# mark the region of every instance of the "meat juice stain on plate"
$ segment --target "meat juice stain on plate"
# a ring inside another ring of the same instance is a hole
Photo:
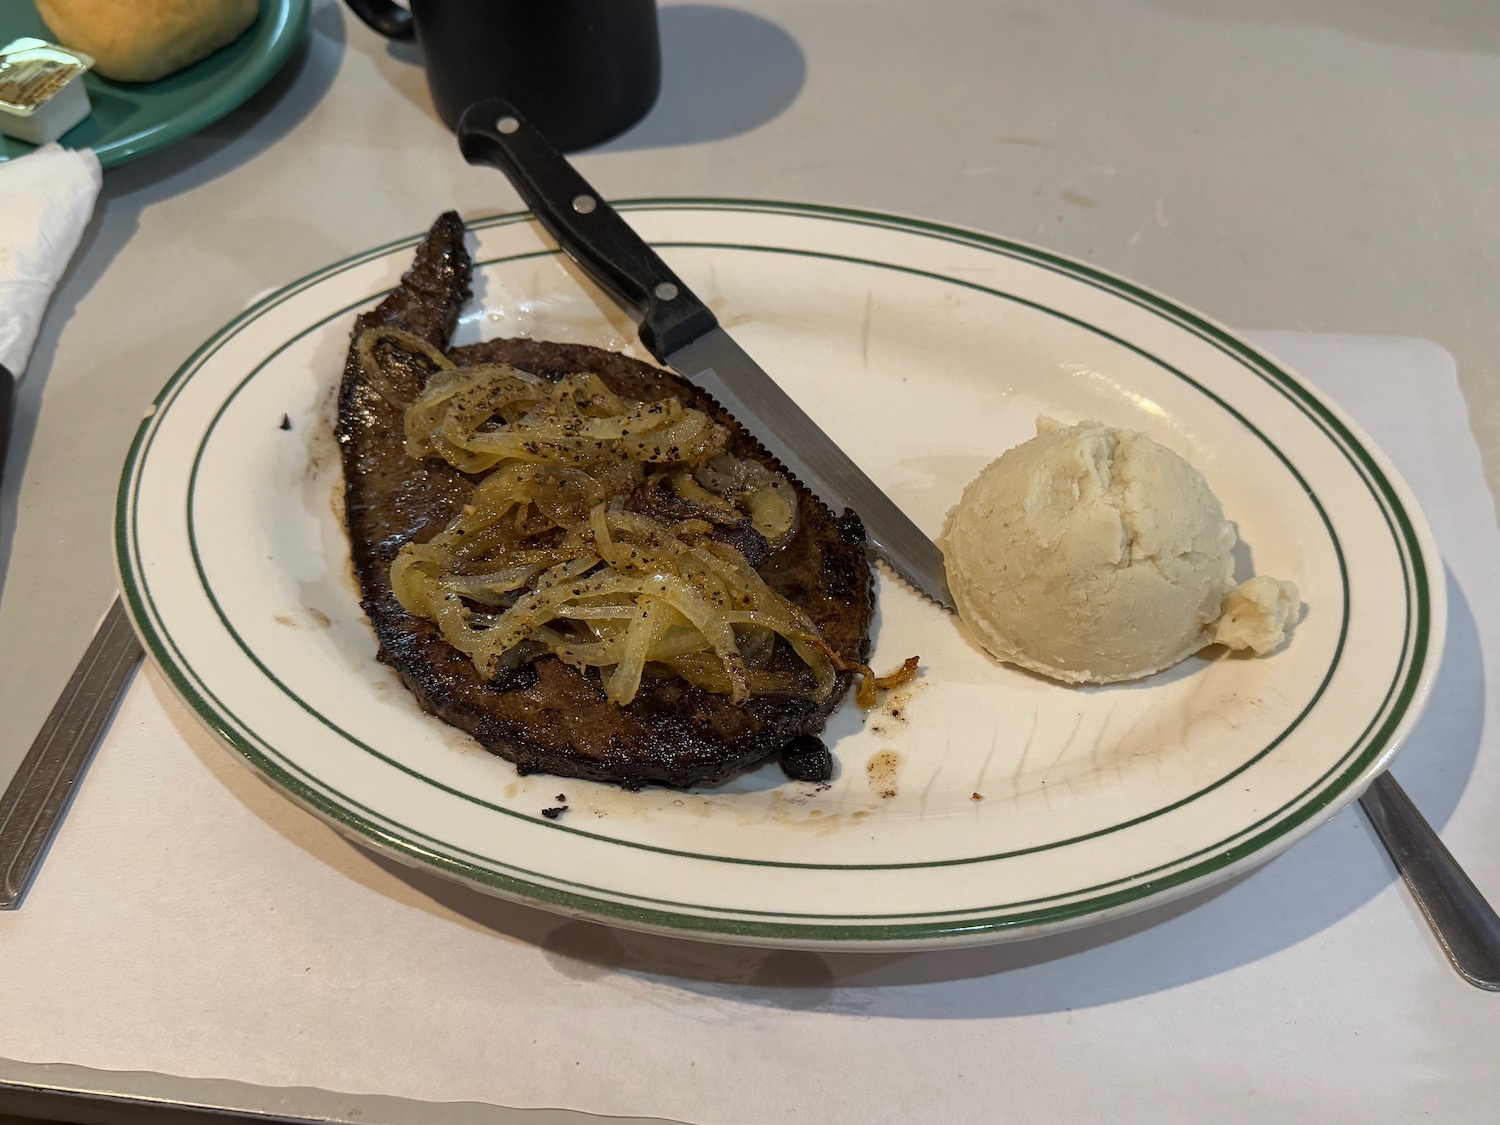
[[[647,822],[658,819],[676,826],[692,821],[759,830],[771,824],[821,835],[832,835],[850,826],[852,815],[826,807],[825,795],[833,788],[829,783],[784,782],[757,791],[717,792],[711,789],[679,791],[653,787],[631,792],[603,783],[582,783],[589,795],[572,803],[575,810],[582,804],[594,817],[616,816],[624,821]],[[776,769],[769,762],[760,769]]]
[[[279,624],[290,628],[326,628],[331,627],[332,622],[329,616],[321,610],[315,607],[302,607],[301,613],[305,616],[305,620],[299,620],[297,615],[290,613],[281,613],[275,614],[273,619]]]
[[[897,777],[901,763],[901,755],[894,749],[884,749],[872,756],[866,764],[866,773],[871,790],[882,799],[894,798],[897,794]]]
[[[868,729],[880,739],[901,742],[911,736],[912,707],[915,700],[928,686],[919,680],[883,695],[878,710],[872,712],[868,721]],[[891,747],[886,747],[876,752],[866,763],[866,775],[871,794],[882,800],[889,800],[898,796],[898,776],[903,763],[902,751]],[[868,810],[851,814],[857,816],[868,815]]]
[[[766,815],[769,820],[798,829],[809,830],[820,836],[835,835],[849,824],[844,813],[819,807],[815,805],[831,787],[828,783],[795,783],[773,791]]]
[[[868,721],[870,731],[881,738],[899,737],[904,734],[909,726],[909,709],[916,692],[915,687],[891,692],[881,703],[878,710],[872,713]]]
[[[335,432],[339,383],[335,382],[322,391],[314,403],[312,409],[295,416],[288,412],[281,415],[276,428],[291,437],[296,436],[302,448],[301,467],[297,478],[304,483],[318,480],[342,460]]]

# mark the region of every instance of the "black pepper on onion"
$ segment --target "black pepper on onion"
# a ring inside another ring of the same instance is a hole
[[[740,702],[754,694],[781,693],[826,698],[835,688],[836,668],[817,629],[802,611],[767,586],[744,553],[720,534],[726,527],[748,525],[768,550],[785,543],[796,531],[797,497],[786,479],[760,464],[728,454],[724,427],[675,399],[646,403],[620,398],[591,373],[547,380],[507,365],[458,366],[425,341],[395,328],[371,328],[354,345],[366,378],[390,402],[395,382],[381,365],[396,351],[430,370],[421,394],[405,406],[406,450],[413,458],[441,458],[464,473],[484,474],[465,510],[428,543],[404,545],[391,567],[392,588],[406,611],[435,621],[448,643],[468,655],[482,676],[548,652],[571,664],[598,668],[608,699],[622,706],[634,699],[643,675],[674,675]],[[676,498],[670,519],[631,501],[656,490]],[[802,662],[801,674],[772,669],[771,652],[788,645]]]

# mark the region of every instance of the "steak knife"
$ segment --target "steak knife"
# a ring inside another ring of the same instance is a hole
[[[458,132],[461,152],[470,163],[490,165],[502,171],[558,244],[638,322],[641,341],[654,357],[712,395],[835,513],[850,508],[861,517],[870,546],[918,590],[951,611],[954,607],[940,550],[721,327],[712,312],[575,169],[511,104],[499,98],[474,103],[465,113]]]

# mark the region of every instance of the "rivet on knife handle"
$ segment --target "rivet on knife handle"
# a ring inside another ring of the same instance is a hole
[[[568,254],[638,320],[641,341],[659,361],[717,325],[715,316],[568,163],[506,100],[491,98],[468,107],[459,125],[460,150],[468,162],[489,164],[505,174],[537,217]]]

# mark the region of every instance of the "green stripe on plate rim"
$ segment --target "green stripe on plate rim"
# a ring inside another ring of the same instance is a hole
[[[353,308],[353,306],[350,307]]]
[[[679,908],[670,911],[595,896],[620,893],[589,887],[587,895],[512,876],[433,850],[452,847],[406,828],[409,838],[383,827],[371,809],[359,815],[278,766],[246,727],[243,735],[231,728],[225,715],[200,694],[186,663],[179,664],[166,650],[171,638],[154,627],[144,575],[133,569],[132,486],[161,415],[192,373],[228,339],[277,304],[333,275],[419,242],[422,234],[399,239],[331,265],[273,293],[219,331],[190,357],[156,399],[157,409],[139,428],[120,484],[115,541],[127,602],[158,663],[208,726],[302,803],[381,847],[515,897],[659,928],[737,936],[829,941],[895,941],[922,938],[936,939],[1062,921],[1106,910],[1192,881],[1241,861],[1304,822],[1335,799],[1388,745],[1416,693],[1428,653],[1431,607],[1425,562],[1412,522],[1377,461],[1317,397],[1295,379],[1223,329],[1146,290],[1076,262],[991,236],[924,221],[830,207],[741,200],[657,199],[620,203],[624,210],[677,209],[754,212],[826,219],[920,234],[996,252],[1082,280],[1146,308],[1226,352],[1293,401],[1331,437],[1357,469],[1385,515],[1408,580],[1407,637],[1402,657],[1406,670],[1399,692],[1393,686],[1371,726],[1380,725],[1368,742],[1362,736],[1340,762],[1296,799],[1221,843],[1163,866],[1176,870],[1152,880],[1157,871],[1141,872],[1109,884],[1067,892],[1076,901],[1023,911],[1033,900],[1010,904],[1002,915],[958,921],[848,925],[853,919],[896,919],[912,915],[829,916],[834,922],[805,923],[682,914],[679,909],[711,910],[700,905],[641,900]],[[469,223],[471,229],[488,229],[528,219],[524,212]],[[1331,786],[1318,790],[1363,744],[1363,748]],[[1002,908],[978,907],[943,914],[979,914]],[[1275,818],[1311,793],[1314,798],[1281,819]],[[1413,594],[1416,602],[1416,629],[1411,628]],[[1133,884],[1110,892],[1106,888],[1124,881]],[[794,917],[765,911],[761,916]],[[1267,442],[1294,474],[1295,469]]]

